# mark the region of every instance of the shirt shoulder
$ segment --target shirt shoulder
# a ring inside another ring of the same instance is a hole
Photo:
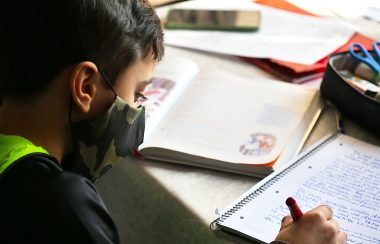
[[[0,209],[7,209],[7,214],[0,222],[1,227],[12,232],[12,228],[18,229],[18,233],[24,233],[17,235],[20,240],[26,240],[30,241],[31,239],[51,241],[55,243],[118,243],[119,241],[116,227],[105,206],[100,196],[91,182],[85,178],[72,173],[64,172],[60,167],[54,158],[40,155],[22,158],[13,164],[0,178],[0,194],[8,200],[0,202]],[[57,237],[61,239],[58,242]]]

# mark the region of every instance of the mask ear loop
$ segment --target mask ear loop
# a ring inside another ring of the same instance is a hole
[[[111,89],[113,92],[115,97],[113,98],[116,99],[117,95],[113,87],[111,82],[110,81],[99,66],[97,66],[98,69],[100,74],[107,84]]]
[[[104,73],[100,67],[98,66],[97,66],[100,73],[102,77],[111,89],[113,92],[115,96],[114,99],[116,99],[117,95],[116,91],[114,89],[112,84],[108,78]],[[143,96],[145,95],[140,94],[140,98],[144,99],[142,100],[147,100],[147,97]],[[141,103],[138,107],[139,108],[143,107],[142,106]],[[149,85],[151,82],[150,80]]]
[[[69,114],[68,118],[69,116],[69,121],[70,129],[71,131],[72,116],[72,108],[73,104],[72,106],[73,102],[72,95],[70,92],[70,99],[69,110]]]
[[[68,127],[69,135],[70,139],[69,140],[70,142],[68,147],[68,151],[72,151],[73,145],[73,141],[72,134],[73,136],[72,129],[72,114],[73,100],[71,92],[70,94],[70,98],[68,114]],[[65,160],[65,159],[67,155],[65,155],[62,160],[61,165],[62,168],[65,169],[69,169],[74,166],[74,161],[70,160]]]
[[[114,94],[114,99],[116,99],[117,95],[113,87],[111,82],[110,81],[99,66],[97,65],[98,70],[102,77],[105,81],[107,84],[111,89]],[[72,95],[70,92],[70,96],[69,113],[69,121],[70,129],[71,131],[72,115],[72,110],[73,102]]]

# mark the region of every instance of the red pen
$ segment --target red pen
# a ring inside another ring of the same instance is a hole
[[[303,215],[302,211],[301,210],[296,202],[292,197],[288,197],[286,201],[286,205],[287,205],[290,211],[290,213],[292,217],[294,222],[301,218]]]

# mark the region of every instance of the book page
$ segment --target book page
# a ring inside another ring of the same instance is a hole
[[[189,154],[233,163],[250,164],[264,164],[274,161],[279,155],[299,123],[312,100],[316,94],[315,90],[302,87],[293,84],[263,79],[246,79],[235,74],[220,71],[201,74],[187,90],[177,106],[160,125],[145,145],[145,147],[159,147]]]
[[[196,64],[189,59],[179,57],[166,59],[159,63],[153,75],[152,82],[143,93],[148,99],[141,104],[145,107],[146,121],[144,139],[146,140],[162,119],[181,95],[198,73],[198,68]]]
[[[340,135],[336,139],[317,150],[300,163],[281,177],[277,177],[272,183],[265,184],[273,175],[269,176],[258,186],[251,189],[243,196],[250,196],[251,200],[233,215],[221,223],[223,225],[264,242],[270,242],[275,238],[279,231],[282,219],[285,215],[289,215],[289,211],[285,203],[286,197],[292,196],[296,199],[301,209],[305,212],[323,203],[333,208],[335,218],[339,221],[341,229],[348,234],[348,243],[380,243],[380,152],[379,148],[365,143],[344,135]],[[260,194],[256,189],[261,186],[263,190]]]

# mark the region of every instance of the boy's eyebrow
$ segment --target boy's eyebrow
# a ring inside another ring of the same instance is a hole
[[[153,79],[154,78],[150,78],[150,79],[142,81],[140,82],[148,85],[151,83],[152,83]]]

